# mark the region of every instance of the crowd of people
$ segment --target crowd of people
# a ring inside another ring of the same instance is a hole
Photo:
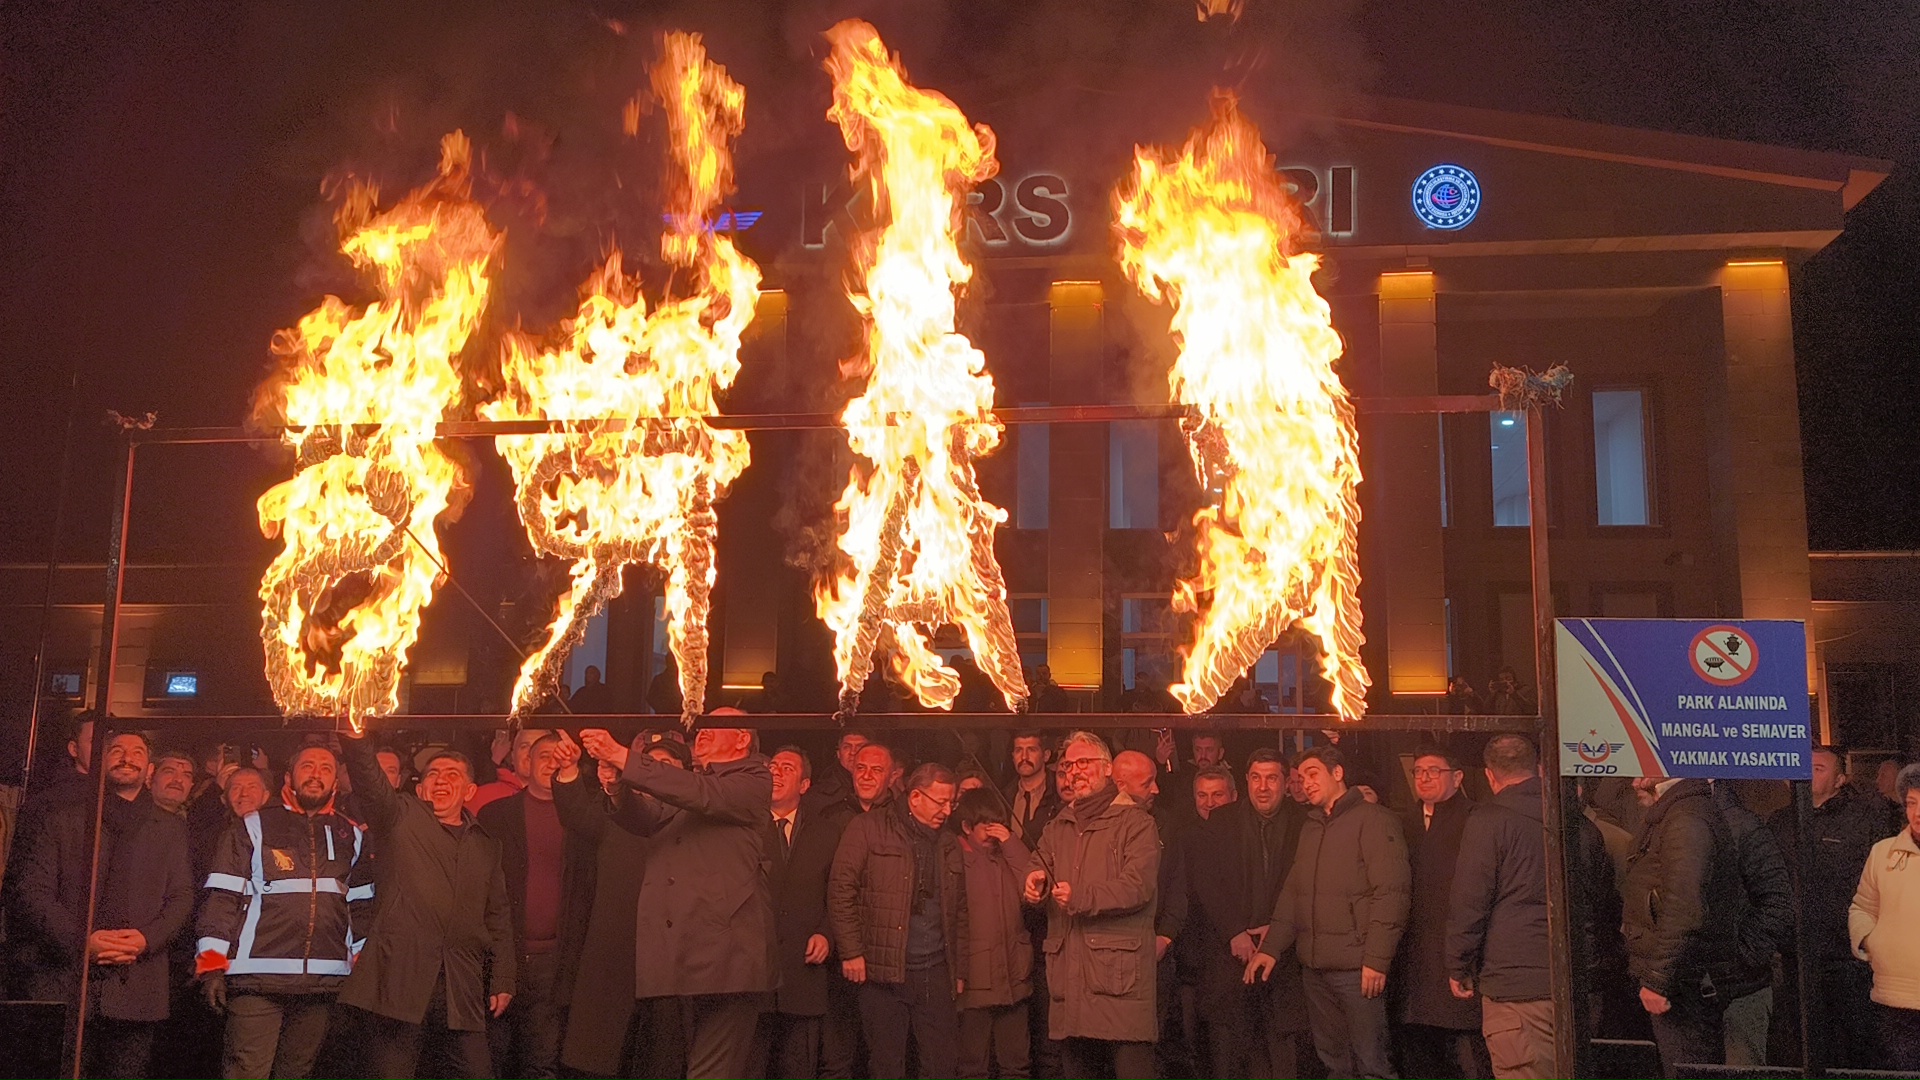
[[[76,726],[68,771],[32,791],[3,883],[10,997],[68,1002],[72,1029],[86,969],[85,1072],[100,1076],[376,1076],[997,1077],[1554,1076],[1556,1028],[1652,1038],[1664,1065],[1798,1061],[1795,940],[1808,941],[1809,1003],[1828,1064],[1920,1070],[1920,764],[1895,772],[1888,793],[1849,781],[1843,752],[1816,748],[1810,818],[1750,813],[1729,784],[1648,779],[1591,785],[1569,854],[1576,1015],[1553,1008],[1541,754],[1518,733],[1406,748],[1328,732],[1284,755],[1275,734],[1005,730],[962,747],[847,730],[817,756],[797,742],[766,745],[744,712],[737,726],[619,736],[598,728],[500,731],[488,747],[311,737],[273,755],[225,744],[183,754],[138,731]],[[95,736],[105,792],[93,913],[88,917]],[[1804,829],[1812,873],[1794,881]],[[1794,933],[1796,886],[1806,927]]]

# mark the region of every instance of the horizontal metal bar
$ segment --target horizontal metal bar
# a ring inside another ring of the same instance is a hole
[[[1332,714],[1208,714],[1196,716],[1155,713],[968,713],[924,712],[912,713],[860,714],[851,722],[854,727],[893,730],[934,729],[996,729],[1018,727],[1103,730],[1171,728],[1181,730],[1324,730],[1346,732],[1385,731],[1535,733],[1540,718],[1523,715],[1370,715],[1349,723]],[[109,726],[156,728],[229,726],[327,732],[341,726],[333,717],[181,714],[107,718]],[[831,713],[758,713],[701,717],[700,726],[746,726],[786,730],[834,730],[843,724]],[[542,713],[522,718],[526,725],[556,724],[571,727],[676,727],[676,717],[658,714],[578,714]],[[506,726],[508,717],[498,714],[410,714],[374,718],[369,726],[374,729],[401,730],[430,727],[495,728]]]
[[[1024,406],[993,410],[995,418],[1007,425],[1106,422],[1120,420],[1159,420],[1184,418],[1193,412],[1188,405],[1170,403]],[[556,433],[587,423],[609,431],[626,430],[631,421],[621,418],[596,420],[445,421],[438,425],[437,436],[444,439],[478,439]],[[1351,399],[1358,413],[1390,415],[1491,411],[1499,408],[1498,396],[1439,395],[1419,397],[1363,397]],[[271,444],[281,441],[280,431],[239,427],[186,427],[133,430],[127,434],[133,442],[145,444]],[[704,418],[711,427],[724,430],[821,430],[841,427],[840,416],[833,413],[716,414]],[[376,426],[361,425],[368,432]]]

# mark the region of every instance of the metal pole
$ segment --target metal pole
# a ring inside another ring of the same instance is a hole
[[[1811,1077],[1825,1076],[1825,1055],[1816,1051],[1819,1042],[1813,1038],[1811,997],[1819,988],[1813,974],[1813,958],[1805,915],[1804,894],[1813,873],[1813,807],[1810,781],[1791,781],[1795,832],[1795,849],[1789,856],[1797,861],[1794,884],[1796,969],[1793,974],[1798,983],[1798,1019],[1800,1030],[1800,1045],[1804,1074]]]
[[[74,429],[78,405],[78,369],[76,365],[70,381],[69,409],[65,431],[54,516],[48,547],[48,557],[39,640],[33,668],[33,692],[31,700],[22,783],[23,793],[31,793],[35,761],[38,751],[40,726],[47,679],[46,654],[50,631],[61,540],[68,500]]]
[[[1537,699],[1542,743],[1538,749],[1543,763],[1553,763],[1543,770],[1544,825],[1547,859],[1549,966],[1555,1021],[1555,1076],[1574,1077],[1578,1052],[1578,1032],[1574,1006],[1570,911],[1568,906],[1566,813],[1563,784],[1553,750],[1559,743],[1553,651],[1555,610],[1549,558],[1549,512],[1546,465],[1546,436],[1543,410],[1538,405],[1526,411],[1529,513]]]
[[[80,960],[79,1006],[73,1052],[73,1078],[80,1080],[83,1070],[91,965],[87,943],[95,929],[98,905],[102,828],[107,787],[103,767],[104,751],[108,736],[107,722],[117,660],[119,612],[124,586],[126,551],[129,531],[136,444],[122,433],[125,455],[119,469],[118,498],[113,505],[107,566],[107,593],[103,603],[101,647],[99,653],[99,679],[92,706],[100,720],[95,722],[90,757],[90,770],[95,783],[94,811],[91,819],[89,875]],[[164,948],[166,943],[149,943],[151,947]]]

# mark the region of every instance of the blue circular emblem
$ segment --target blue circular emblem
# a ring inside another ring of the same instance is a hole
[[[1480,207],[1481,193],[1477,180],[1471,172],[1457,165],[1441,164],[1428,170],[1415,182],[1412,192],[1413,210],[1428,227],[1444,230],[1460,229],[1472,221]]]

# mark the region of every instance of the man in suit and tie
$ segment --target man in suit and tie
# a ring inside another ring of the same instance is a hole
[[[783,746],[768,761],[772,777],[771,830],[768,849],[772,854],[771,882],[775,911],[776,961],[779,981],[774,1010],[761,1014],[756,1047],[763,1065],[760,1075],[810,1079],[819,1075],[824,1021],[828,1011],[828,963],[831,951],[826,906],[827,880],[842,833],[851,817],[844,804],[816,805],[801,799],[811,788],[812,765],[799,747]]]

